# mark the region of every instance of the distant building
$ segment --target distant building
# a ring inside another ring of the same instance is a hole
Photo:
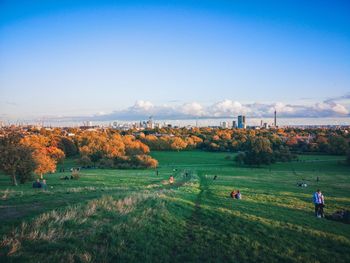
[[[237,128],[237,124],[236,121],[232,121],[232,128]]]
[[[88,127],[92,127],[93,126],[92,121],[85,121],[84,123],[83,121],[83,126]]]
[[[243,129],[247,128],[246,127],[246,117],[243,115],[239,115],[238,118],[238,128]]]
[[[118,123],[119,122],[115,121],[111,123],[112,128],[117,128],[118,127]]]
[[[154,124],[152,116],[150,116],[149,119],[146,124],[146,128],[153,129],[154,129]]]
[[[229,125],[227,121],[225,121],[221,123],[221,128],[226,129],[230,126]]]
[[[161,123],[154,123],[154,128],[159,128],[159,129],[163,127]]]
[[[275,115],[274,124],[272,124],[276,127],[274,128],[277,128],[277,113],[275,109]]]

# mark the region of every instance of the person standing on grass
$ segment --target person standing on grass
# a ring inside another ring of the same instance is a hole
[[[32,187],[35,188],[41,188],[41,184],[39,179],[35,179],[37,180],[33,183]]]
[[[319,217],[325,218],[323,217],[325,217],[324,212],[325,203],[324,202],[324,197],[321,191],[319,194],[320,203],[319,208]]]
[[[317,190],[313,195],[313,202],[315,206],[315,216],[317,217],[321,217],[320,210],[322,202],[322,198],[324,203],[324,201],[323,196],[320,190],[321,189],[317,189]],[[323,207],[322,210],[323,212]]]
[[[41,188],[44,190],[42,191],[47,191],[47,184],[45,178],[41,183]]]

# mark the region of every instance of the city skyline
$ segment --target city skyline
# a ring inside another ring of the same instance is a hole
[[[276,108],[279,117],[302,118],[350,117],[350,19],[347,13],[350,5],[343,1],[282,1],[238,1],[234,3],[227,1],[170,1],[165,4],[161,1],[61,1],[1,1],[0,6],[0,120],[67,119],[84,120],[89,118],[97,121],[143,119],[150,115],[165,119],[215,118],[243,115],[259,118],[272,116]]]

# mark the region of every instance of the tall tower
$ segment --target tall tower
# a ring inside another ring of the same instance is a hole
[[[246,127],[246,119],[244,115],[239,115],[238,118],[238,128],[245,129]]]
[[[274,127],[277,127],[277,123],[276,110],[274,112]]]

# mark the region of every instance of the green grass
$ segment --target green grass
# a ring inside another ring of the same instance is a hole
[[[274,164],[270,167],[254,168],[235,166],[232,160],[224,159],[229,153],[190,152],[152,152],[153,156],[160,161],[159,176],[152,170],[83,170],[81,179],[65,181],[58,179],[70,172],[48,175],[47,180],[50,187],[47,192],[33,190],[30,183],[16,187],[11,187],[9,177],[0,176],[0,258],[0,262],[201,262],[350,262],[350,225],[323,219],[313,217],[312,192],[321,187],[326,199],[326,213],[331,213],[339,209],[350,209],[350,169],[340,162],[343,157],[321,156],[301,156],[298,162]],[[243,200],[233,200],[228,197],[232,189],[241,189]],[[176,183],[170,186],[167,181],[171,174],[175,175]],[[297,187],[296,183],[302,180],[310,185],[306,188]],[[75,163],[71,160],[65,164],[72,167]],[[188,177],[184,176],[185,172],[190,173]],[[218,180],[212,180],[216,174]],[[321,181],[316,182],[317,175]]]

